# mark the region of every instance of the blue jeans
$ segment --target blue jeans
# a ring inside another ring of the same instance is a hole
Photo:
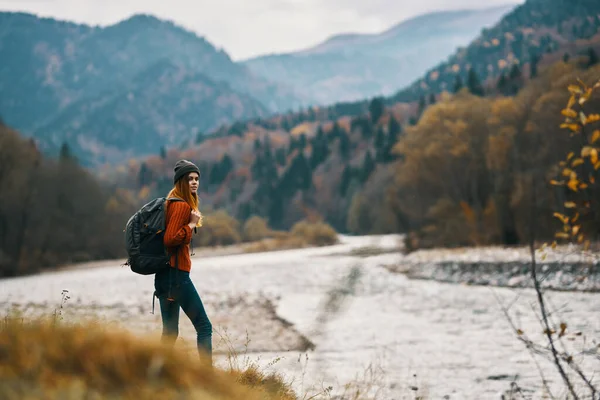
[[[183,271],[177,271],[173,267],[155,274],[155,293],[159,300],[163,325],[162,338],[163,342],[174,344],[178,336],[179,330],[179,312],[181,307],[196,329],[197,335],[197,346],[200,356],[212,359],[212,325],[209,320],[200,297],[194,285],[189,276],[189,272]]]

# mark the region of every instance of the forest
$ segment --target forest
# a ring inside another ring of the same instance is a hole
[[[0,276],[12,276],[37,272],[49,266],[55,267],[65,262],[79,262],[105,258],[116,258],[123,255],[123,232],[124,222],[134,210],[135,204],[120,196],[120,192],[102,183],[90,172],[80,167],[66,146],[62,149],[59,159],[50,159],[42,155],[33,141],[22,137],[15,131],[0,123],[0,222]]]
[[[414,247],[502,244],[522,244],[530,211],[531,187],[536,184],[539,195],[534,204],[542,217],[537,227],[540,237],[550,237],[557,222],[552,211],[565,200],[560,188],[549,186],[565,150],[576,140],[563,133],[561,112],[569,99],[568,86],[579,79],[591,85],[600,75],[600,66],[589,57],[555,62],[532,76],[521,76],[514,93],[503,93],[501,80],[486,86],[474,78],[439,96],[432,96],[419,103],[399,103],[389,106],[381,99],[373,98],[364,114],[314,122],[297,120],[289,122],[289,131],[274,117],[271,130],[260,124],[248,124],[234,134],[205,139],[194,146],[170,150],[104,174],[105,178],[123,188],[136,188],[137,193],[151,197],[167,191],[171,164],[179,157],[191,158],[201,166],[203,183],[202,199],[205,209],[224,209],[242,222],[254,215],[263,216],[273,228],[286,229],[307,216],[323,219],[340,232],[359,234],[409,232]],[[599,113],[599,95],[594,94],[585,105],[585,112]],[[312,114],[318,116],[320,109],[312,109]]]

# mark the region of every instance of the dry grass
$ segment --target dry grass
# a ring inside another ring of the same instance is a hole
[[[153,340],[141,338],[122,331],[109,331],[98,324],[70,325],[50,320],[27,321],[7,317],[0,325],[0,398],[9,400],[28,398],[61,399],[163,399],[167,398],[211,400],[216,399],[232,399],[295,400],[296,396],[286,383],[274,374],[266,375],[253,366],[244,370],[223,371],[212,367],[199,359],[176,348],[168,348]]]

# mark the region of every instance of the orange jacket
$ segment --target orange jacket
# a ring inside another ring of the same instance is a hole
[[[189,226],[191,212],[191,208],[186,202],[180,201],[168,201],[167,206],[166,225],[166,229],[164,237],[164,243],[170,253],[173,253],[176,247],[179,246],[177,250],[178,264],[178,269],[189,272],[191,269],[190,244],[192,237],[192,230]],[[170,265],[175,268],[175,254],[171,254]]]

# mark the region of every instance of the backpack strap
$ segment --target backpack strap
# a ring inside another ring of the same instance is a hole
[[[175,259],[175,286],[177,287],[179,286],[178,275],[178,250],[180,246],[176,246],[174,251]],[[171,294],[172,284],[172,271],[169,270],[169,291],[167,297],[167,301],[175,301]],[[165,203],[168,201],[185,201],[177,197],[170,197],[165,199]],[[166,217],[167,207],[166,204],[164,208],[165,216],[165,225],[166,223]],[[165,228],[166,230],[166,225]]]

